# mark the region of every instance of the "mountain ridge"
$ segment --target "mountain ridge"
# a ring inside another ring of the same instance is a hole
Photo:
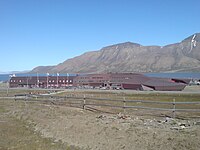
[[[175,43],[163,46],[143,46],[137,43],[127,42],[115,44],[108,46],[104,47],[97,51],[90,51],[83,54],[67,60],[57,65],[53,66],[49,66],[37,67],[32,70],[31,73],[37,73],[35,72],[44,73],[48,72],[51,73],[56,73],[54,72],[65,73],[69,72],[72,73],[91,73],[114,72],[181,72],[188,72],[186,71],[195,72],[200,72],[200,33],[196,33],[177,43]]]

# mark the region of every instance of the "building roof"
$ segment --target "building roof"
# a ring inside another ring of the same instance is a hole
[[[153,87],[160,86],[177,86],[184,85],[186,84],[173,82],[172,81],[165,79],[160,79],[152,78],[152,79],[142,83],[144,85]]]

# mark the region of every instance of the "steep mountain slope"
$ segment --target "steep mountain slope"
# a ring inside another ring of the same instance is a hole
[[[49,68],[42,67],[42,69],[38,68],[33,69],[32,72],[39,72],[43,73],[48,72],[59,72],[64,73],[68,72],[75,73],[86,73],[109,72],[170,72],[185,71],[200,72],[200,34],[198,33],[187,38],[181,42],[169,45],[163,47],[157,46],[143,46],[139,44],[129,42],[123,43],[118,44],[105,47],[98,51],[88,52],[83,54],[79,56],[65,61],[55,66],[47,67]]]

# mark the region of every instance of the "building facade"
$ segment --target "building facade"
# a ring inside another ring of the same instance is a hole
[[[73,86],[73,76],[25,76],[21,77],[11,77],[10,81],[9,82],[9,86],[12,88],[16,87],[20,87],[37,88],[65,88]]]

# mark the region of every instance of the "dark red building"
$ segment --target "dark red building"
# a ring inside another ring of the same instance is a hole
[[[44,88],[64,88],[68,87],[73,86],[73,82],[74,76],[25,76],[21,77],[11,77],[9,84],[11,88],[16,87],[22,87],[37,88],[35,87]]]
[[[38,87],[43,88],[66,88],[74,86],[74,87],[81,88],[86,88],[119,89],[141,90],[147,90],[168,91],[179,91],[184,89],[187,84],[186,80],[176,79],[158,78],[152,77],[148,77],[142,74],[132,73],[107,73],[103,74],[88,74],[73,76],[42,76],[12,77],[10,80],[10,87],[25,87],[34,88]]]
[[[93,88],[115,89],[122,89],[141,90],[148,90],[169,91],[179,91],[184,89],[187,84],[185,82],[185,84],[179,80],[175,80],[163,78],[148,77],[142,74],[132,73],[109,73],[107,74],[90,74],[77,76],[74,80],[74,86],[78,87]]]

